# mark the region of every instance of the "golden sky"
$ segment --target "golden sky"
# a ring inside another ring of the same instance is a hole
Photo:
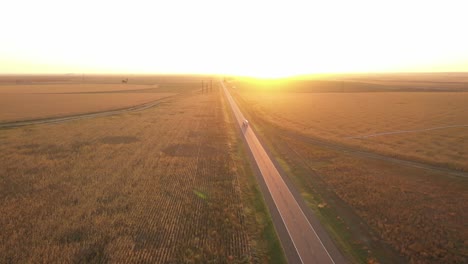
[[[76,72],[201,73],[239,74],[261,77],[275,77],[299,74],[333,72],[420,71],[468,71],[468,2],[447,0],[434,1],[404,0],[379,1],[375,0],[340,1],[334,0],[307,1],[203,0],[190,1],[170,0],[160,1],[78,0],[74,1],[60,0],[14,0],[2,2],[0,21],[0,73],[69,73]]]

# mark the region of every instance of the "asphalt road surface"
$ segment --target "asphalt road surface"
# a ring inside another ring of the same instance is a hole
[[[335,263],[335,261],[329,252],[304,213],[296,200],[271,160],[252,129],[248,126],[243,125],[244,117],[231,95],[222,82],[220,82],[235,116],[236,121],[241,128],[246,141],[256,162],[279,213],[289,236],[302,263],[306,264],[313,263]],[[337,252],[336,247],[332,252]]]

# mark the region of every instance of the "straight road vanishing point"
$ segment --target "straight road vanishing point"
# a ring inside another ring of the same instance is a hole
[[[326,248],[297,202],[263,147],[252,129],[248,126],[242,127],[242,121],[246,120],[222,81],[221,82],[224,92],[235,115],[237,123],[241,127],[248,146],[251,151],[280,215],[298,255],[302,263],[306,264],[313,263],[336,263]]]

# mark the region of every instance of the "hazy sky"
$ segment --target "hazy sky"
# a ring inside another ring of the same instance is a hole
[[[58,0],[12,0],[2,2],[0,20],[0,73],[13,73],[32,72],[36,73],[105,72],[134,72],[157,73],[173,72],[212,73],[228,73],[270,77],[283,75],[324,72],[399,71],[468,71],[468,1],[433,0],[347,1],[326,0],[314,1],[249,1],[237,0],[231,1],[213,0],[179,1],[175,0],[157,1],[80,0],[74,1]]]

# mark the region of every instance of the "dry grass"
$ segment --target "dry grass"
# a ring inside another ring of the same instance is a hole
[[[254,110],[264,118],[282,127],[300,132],[315,137],[357,146],[380,152],[385,154],[418,160],[468,171],[468,126],[429,131],[387,135],[365,138],[353,138],[378,133],[405,130],[414,130],[453,125],[468,125],[468,93],[447,93],[439,92],[435,93],[417,92],[363,93],[292,93],[280,92],[270,93],[266,91],[258,92],[245,90],[239,92],[242,96]]]
[[[252,205],[253,187],[246,180],[254,176],[245,174],[244,162],[236,158],[238,140],[228,124],[226,104],[218,91],[203,95],[187,94],[166,100],[157,107],[140,112],[59,124],[32,126],[0,131],[0,233],[0,263],[53,262],[82,262],[195,263],[236,263],[248,261],[270,261],[266,255],[268,241],[262,240],[263,233],[269,222],[267,214]]]

